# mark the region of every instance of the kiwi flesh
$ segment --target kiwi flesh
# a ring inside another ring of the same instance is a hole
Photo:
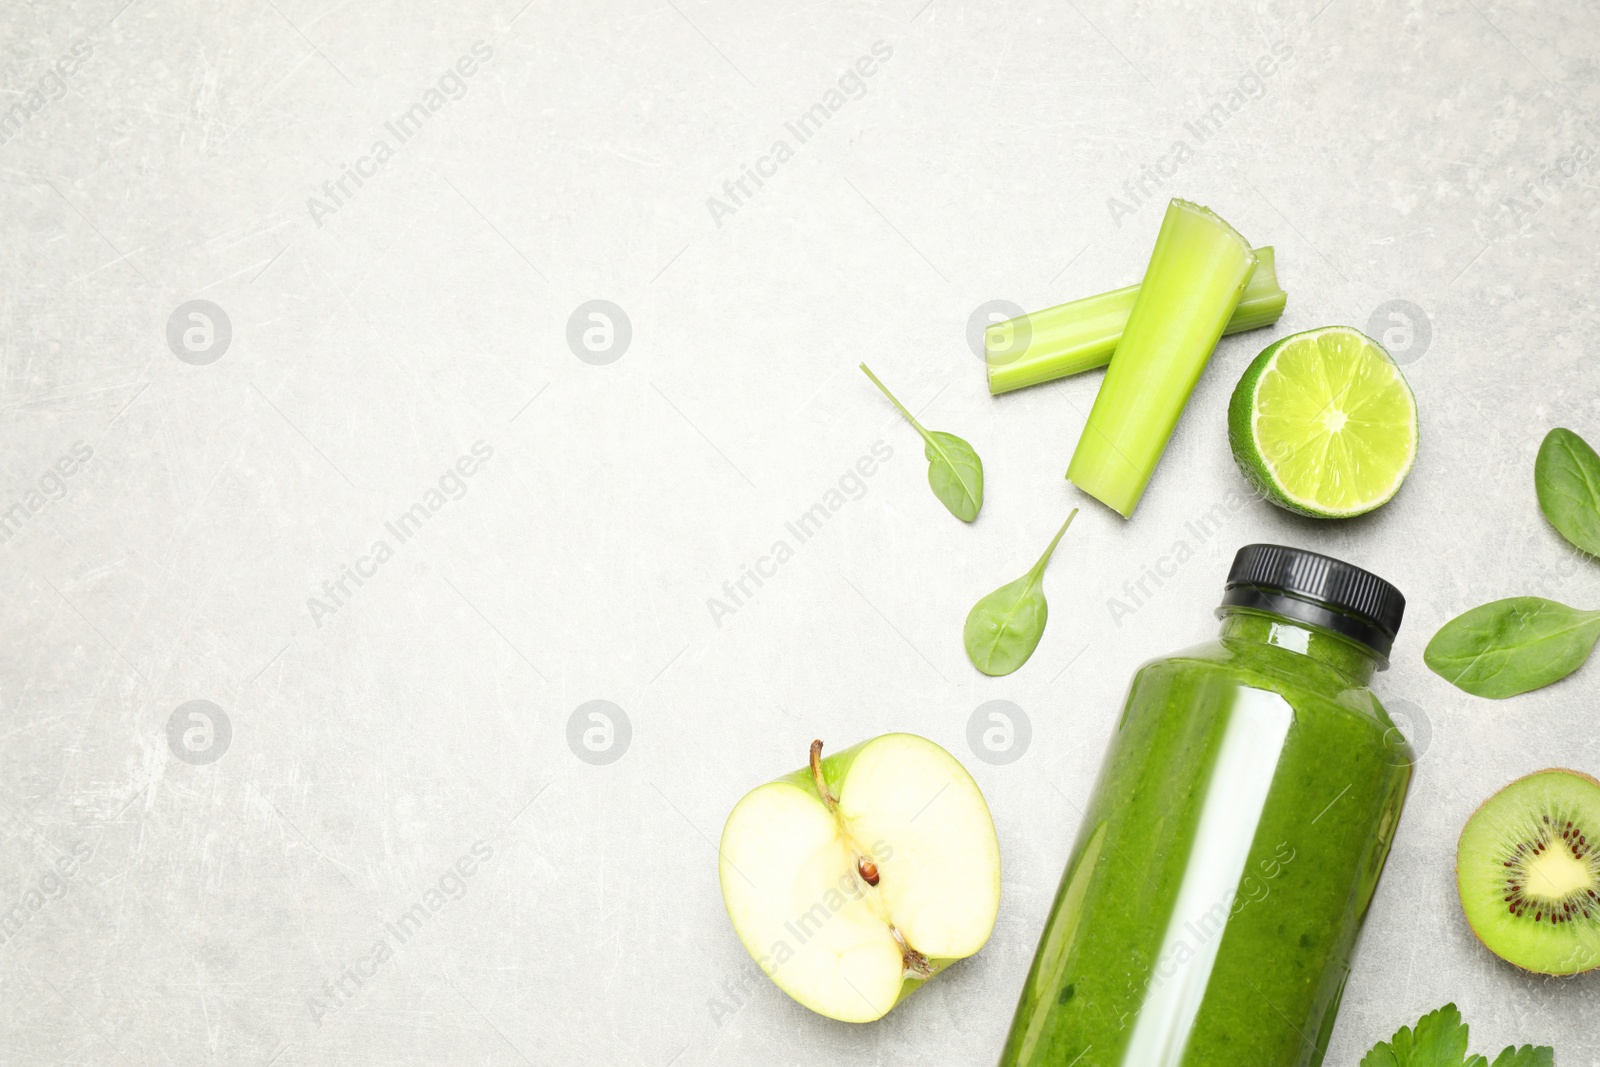
[[[1474,933],[1492,952],[1514,965],[1542,974],[1569,975],[1600,968],[1600,781],[1574,770],[1550,769],[1519,778],[1487,800],[1467,822],[1458,845],[1457,877],[1461,903]]]

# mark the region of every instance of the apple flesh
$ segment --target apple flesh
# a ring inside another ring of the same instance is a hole
[[[900,733],[880,736],[821,760],[822,741],[812,743],[810,766],[752,790],[733,809],[724,828],[720,848],[720,881],[727,911],[741,943],[779,988],[804,1006],[829,1018],[850,1022],[874,1021],[947,964],[978,952],[992,932],[1000,901],[1000,856],[992,817],[977,785],[955,757],[926,738]]]

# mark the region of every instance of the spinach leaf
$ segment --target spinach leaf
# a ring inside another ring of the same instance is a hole
[[[980,599],[970,611],[964,626],[963,639],[968,656],[975,667],[986,675],[1001,676],[1014,672],[1029,659],[1041,639],[1048,618],[1048,607],[1041,585],[1043,573],[1057,545],[1078,512],[1075,507],[1032,569],[1020,578],[1003,586]]]
[[[1577,434],[1562,427],[1551,430],[1542,443],[1536,460],[1535,481],[1539,504],[1547,519],[1568,541],[1586,553],[1600,557],[1600,456]]]
[[[1584,663],[1600,636],[1600,611],[1582,611],[1544,598],[1521,596],[1496,601],[1473,609],[1447,623],[1436,633],[1424,651],[1424,661],[1431,670],[1468,693],[1489,698],[1504,698],[1539,688],[1566,677]]]
[[[956,435],[938,431],[927,431],[863,362],[860,368],[925,440],[925,454],[930,464],[928,474],[929,484],[935,495],[953,515],[965,522],[974,522],[982,505],[983,489],[983,475],[981,459],[969,443]]]
[[[931,431],[926,434],[925,454],[930,463],[928,475],[930,486],[935,494],[953,514],[967,522],[974,521],[981,507],[983,479],[981,459],[970,444],[960,437],[941,431]]]

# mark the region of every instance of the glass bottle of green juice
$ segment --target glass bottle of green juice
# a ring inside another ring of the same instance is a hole
[[[1323,1059],[1357,938],[1388,852],[1411,776],[1412,751],[1367,685],[1374,671],[1384,668],[1405,607],[1401,592],[1370,572],[1316,553],[1273,545],[1249,545],[1238,552],[1226,583],[1219,639],[1147,664],[1135,674],[1025,984],[1001,1061],[1002,1067],[1314,1067]]]

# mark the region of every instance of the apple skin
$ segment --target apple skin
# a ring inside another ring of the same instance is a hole
[[[833,799],[842,800],[852,768],[869,747],[888,741],[893,745],[913,745],[937,754],[942,770],[952,781],[961,780],[971,789],[967,803],[981,812],[982,832],[988,840],[977,842],[983,858],[993,869],[992,900],[980,906],[981,933],[972,939],[972,950],[946,956],[914,954],[918,958],[915,970],[908,964],[893,999],[862,1012],[855,1008],[835,1009],[787,983],[780,971],[793,955],[774,960],[766,951],[772,945],[760,943],[736,918],[735,900],[747,878],[729,859],[726,851],[739,819],[742,806],[762,792],[785,786],[811,799],[820,810],[834,812],[819,796],[814,773],[808,765],[751,790],[730,815],[723,836],[720,870],[725,906],[741,942],[750,955],[779,988],[804,1006],[827,1017],[850,1022],[869,1022],[881,1017],[949,965],[977,952],[989,938],[999,909],[999,853],[992,820],[980,790],[960,762],[941,747],[919,735],[883,734],[819,759],[821,777]],[[859,852],[864,858],[877,861],[886,872],[893,864],[894,848],[880,839]],[[876,894],[864,880],[856,883],[851,901],[861,900],[861,893]],[[884,924],[893,931],[894,925],[885,918]]]

